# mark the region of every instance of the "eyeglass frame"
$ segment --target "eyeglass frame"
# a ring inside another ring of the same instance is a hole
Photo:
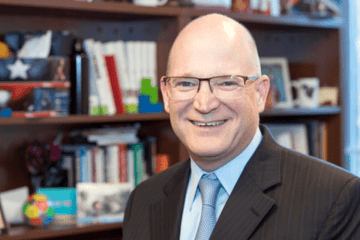
[[[216,76],[208,78],[187,77],[181,76],[170,77],[166,76],[161,77],[161,81],[164,82],[165,86],[170,78],[188,78],[195,79],[199,80],[199,85],[196,93],[193,98],[196,96],[200,89],[201,81],[207,81],[209,84],[210,89],[212,93],[214,93],[212,88],[210,84],[210,80],[214,78],[223,77],[240,77],[244,79],[244,86],[241,87],[245,88],[246,86],[246,81],[249,80],[252,82],[254,82],[262,76],[258,75],[249,76],[235,75],[219,75],[221,76]],[[191,99],[193,99],[192,98],[188,98]]]

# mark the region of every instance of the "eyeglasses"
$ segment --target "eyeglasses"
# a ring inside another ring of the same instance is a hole
[[[217,76],[209,78],[182,77],[162,77],[161,81],[164,81],[165,85],[166,92],[171,99],[187,100],[195,97],[198,92],[200,88],[200,81],[208,81],[210,86],[211,91],[214,93],[217,98],[222,99],[236,99],[241,97],[242,91],[246,86],[246,80],[255,81],[261,76],[252,76],[230,75],[226,75],[224,76]]]

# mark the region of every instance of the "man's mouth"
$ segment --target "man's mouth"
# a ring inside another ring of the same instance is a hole
[[[206,122],[207,123],[203,122],[191,121],[194,125],[202,127],[207,127],[211,126],[209,127],[218,126],[223,124],[227,121],[225,120],[221,120],[223,121]]]

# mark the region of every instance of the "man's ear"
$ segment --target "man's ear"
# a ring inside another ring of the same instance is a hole
[[[164,104],[164,108],[167,113],[169,113],[169,97],[167,93],[165,87],[166,89],[165,82],[164,83],[163,78],[161,78],[160,83],[161,91],[163,98]]]
[[[256,93],[256,103],[258,108],[258,112],[260,113],[264,111],[266,102],[270,87],[270,81],[268,77],[269,76],[263,75],[256,81],[255,91],[256,90],[255,95]]]

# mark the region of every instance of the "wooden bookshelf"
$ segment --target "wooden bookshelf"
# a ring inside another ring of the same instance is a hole
[[[47,239],[61,239],[65,238],[70,240],[75,239],[83,238],[88,239],[119,239],[119,237],[122,233],[121,229],[122,227],[122,223],[110,223],[106,224],[96,224],[80,226],[75,224],[71,225],[56,225],[52,224],[45,228],[32,228],[25,226],[21,225],[17,226],[12,226],[9,232],[5,235],[0,235],[0,239],[5,240],[24,240]]]
[[[290,66],[291,79],[317,76],[320,80],[320,86],[336,86],[341,88],[343,66],[344,62],[341,41],[345,26],[343,17],[323,20],[312,19],[305,16],[292,16],[272,17],[255,14],[251,15],[219,9],[214,10],[172,7],[168,6],[156,7],[141,7],[125,2],[93,2],[69,0],[0,0],[0,33],[19,31],[35,31],[51,29],[55,31],[67,30],[81,37],[104,41],[120,39],[129,40],[148,40],[157,41],[157,76],[165,75],[168,54],[172,44],[179,31],[194,18],[213,12],[225,14],[241,22],[253,33],[260,56],[269,57],[282,56],[288,59]],[[157,152],[170,155],[171,165],[184,159],[187,155],[185,148],[176,137],[171,127],[167,113],[159,114],[128,114],[116,116],[76,116],[26,119],[4,118],[0,120],[0,192],[30,184],[30,180],[21,151],[22,147],[35,139],[42,143],[49,143],[61,132],[65,133],[64,142],[69,140],[68,134],[71,130],[104,126],[116,127],[137,122],[141,124],[140,135],[152,135],[158,138]],[[261,114],[261,122],[292,122],[317,119],[326,122],[329,130],[328,153],[329,161],[342,167],[342,103],[340,95],[339,107],[323,107],[312,109],[276,109],[268,110]],[[71,226],[62,228],[32,229],[22,226],[15,227],[6,235],[0,235],[0,239],[49,239],[78,238],[82,236],[88,239],[121,239],[121,224],[103,224],[85,227]]]

